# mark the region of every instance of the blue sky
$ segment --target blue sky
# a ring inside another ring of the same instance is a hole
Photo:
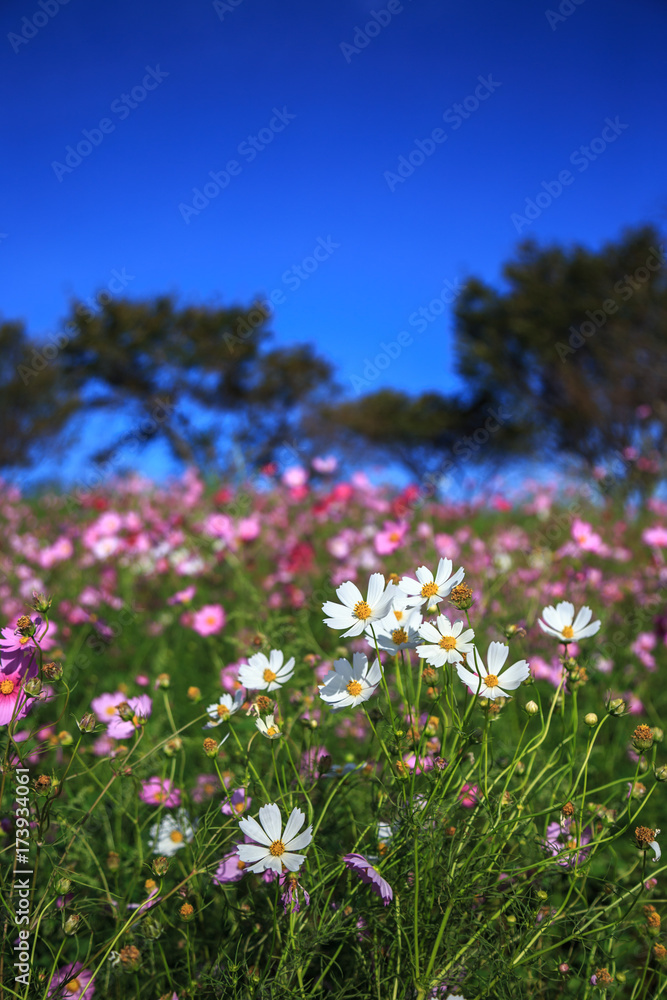
[[[4,196],[0,216],[3,318],[22,318],[38,342],[60,327],[71,296],[86,298],[103,289],[139,297],[172,291],[183,302],[244,303],[277,290],[273,327],[277,343],[313,342],[336,366],[349,393],[389,385],[412,391],[454,389],[451,319],[452,290],[472,272],[494,282],[520,236],[594,246],[617,236],[623,227],[665,217],[665,191],[658,165],[666,160],[664,47],[667,34],[667,7],[659,0],[563,0],[558,4],[480,0],[454,5],[435,0],[321,0],[317,3],[260,0],[174,1],[7,0],[0,14],[0,57],[7,150],[0,166]],[[514,223],[543,188],[540,213],[530,224]],[[401,350],[381,371],[373,360],[394,342]],[[566,169],[572,179],[558,194],[557,176]]]

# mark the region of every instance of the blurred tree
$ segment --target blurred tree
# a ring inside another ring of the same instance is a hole
[[[70,418],[80,405],[77,395],[66,392],[60,383],[59,370],[53,362],[59,351],[58,344],[51,340],[36,344],[27,339],[24,325],[19,322],[0,322],[0,356],[3,360],[0,375],[0,425],[3,431],[0,441],[0,468],[28,467],[38,461],[47,450],[52,454],[58,446],[61,451],[65,444],[63,432]]]
[[[16,465],[30,439],[57,437],[71,416],[78,415],[80,423],[97,412],[108,416],[107,430],[92,458],[100,464],[156,440],[164,440],[177,460],[211,468],[232,458],[248,466],[269,461],[290,435],[292,448],[301,417],[331,378],[331,367],[306,346],[267,351],[269,313],[264,305],[256,302],[248,309],[177,308],[172,298],[166,296],[146,301],[119,299],[99,303],[96,312],[75,301],[48,365],[36,362],[34,346],[10,324],[4,331],[16,371],[5,384],[6,427],[15,430],[14,441],[5,441],[4,464]]]
[[[465,378],[472,399],[484,397],[511,413],[509,426],[529,456],[544,457],[557,453],[575,459],[589,469],[615,463],[614,478],[642,489],[657,481],[667,425],[667,274],[661,236],[652,226],[631,230],[594,252],[578,246],[568,250],[555,247],[540,249],[532,240],[521,245],[515,258],[502,269],[507,288],[499,292],[478,279],[469,280],[455,307],[459,373]]]

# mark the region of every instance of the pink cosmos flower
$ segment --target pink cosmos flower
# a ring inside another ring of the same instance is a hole
[[[191,792],[191,797],[194,802],[199,803],[211,798],[220,791],[220,784],[217,776],[212,776],[208,774],[198,774],[195,785]],[[224,784],[228,787],[230,780],[229,775],[223,774]]]
[[[195,594],[196,589],[193,584],[182,590],[177,592],[167,600],[167,605],[172,606],[178,604],[189,604]]]
[[[357,853],[351,853],[344,856],[344,861],[347,867],[355,872],[364,883],[370,885],[373,891],[383,902],[385,906],[389,904],[393,898],[393,891],[390,885],[382,877],[374,866],[363,856]]]
[[[226,798],[222,805],[221,812],[225,815],[242,815],[250,806],[252,801],[251,797],[247,795],[247,790],[244,788],[238,788],[233,791],[231,795],[231,804]]]
[[[107,723],[117,715],[117,706],[127,700],[127,695],[120,691],[112,693],[104,693],[91,701],[91,707],[99,722]]]
[[[143,802],[153,805],[161,805],[167,808],[179,807],[181,803],[181,791],[173,786],[173,782],[169,779],[162,779],[156,776],[143,782],[139,797]]]
[[[259,536],[261,528],[259,519],[256,515],[239,520],[237,532],[240,539],[245,542],[253,540]]]
[[[579,851],[575,854],[577,846],[577,837],[571,832],[572,820],[565,818],[561,823],[554,821],[547,826],[547,839],[544,845],[554,858],[564,851],[569,851],[570,855],[559,859],[556,863],[564,867],[573,867],[577,864],[582,864],[591,849],[584,846],[589,844],[592,838],[591,828],[587,827],[583,830],[579,839]]]
[[[282,476],[282,480],[284,484],[292,489],[302,487],[306,484],[308,477],[308,472],[303,466],[291,466],[285,470]]]
[[[206,636],[216,634],[221,631],[225,624],[226,620],[225,612],[222,606],[218,604],[204,605],[200,610],[194,613],[191,626],[196,632],[202,636]]]
[[[332,455],[322,457],[318,456],[313,458],[311,464],[315,471],[322,475],[331,474],[336,471],[338,464],[338,459]]]
[[[215,884],[220,885],[227,883],[240,881],[243,877],[246,869],[245,863],[241,860],[236,852],[225,855],[220,862],[212,879]]]
[[[374,541],[375,550],[380,555],[390,555],[402,545],[408,528],[407,522],[395,522],[385,521],[383,530],[378,532],[375,536]]]
[[[63,1000],[80,1000],[84,990],[86,999],[93,996],[95,989],[95,982],[89,985],[93,973],[83,968],[82,962],[75,962],[60,968],[52,977],[48,992],[48,997],[57,997]]]
[[[24,682],[31,676],[36,676],[38,670],[36,665],[28,672],[20,670],[13,673],[0,673],[0,726],[8,725],[14,718],[15,721],[25,717],[34,703],[35,698],[28,696],[23,689]]]
[[[473,808],[477,803],[479,799],[478,794],[479,789],[477,785],[472,785],[464,783],[459,794],[459,802],[466,808]]]
[[[648,545],[654,547],[667,547],[667,528],[657,525],[644,530],[642,534],[642,540]]]

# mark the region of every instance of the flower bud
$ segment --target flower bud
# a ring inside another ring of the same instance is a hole
[[[152,872],[158,877],[162,877],[169,871],[170,861],[166,856],[159,856],[152,861]]]
[[[609,714],[616,716],[620,716],[626,713],[626,702],[621,698],[617,698],[609,701],[608,708]]]
[[[170,675],[167,673],[160,673],[157,678],[157,684],[160,688],[164,689],[168,689],[170,686]]]
[[[159,938],[162,933],[163,928],[161,923],[153,916],[149,914],[141,921],[141,930],[144,938],[151,940],[155,940]]]
[[[450,601],[457,609],[463,611],[468,610],[474,605],[473,591],[467,584],[463,583],[454,587],[450,593],[449,597]]]
[[[74,741],[72,735],[67,731],[61,731],[58,735],[58,740],[61,746],[68,746],[72,745]]]
[[[41,614],[46,614],[49,610],[52,603],[52,599],[47,597],[42,593],[36,591],[32,591],[32,608],[37,612]]]
[[[131,721],[134,715],[134,711],[127,701],[125,701],[120,703],[117,707],[118,714],[123,721]]]
[[[648,725],[640,724],[635,729],[632,735],[632,744],[637,751],[642,752],[650,750],[654,741],[653,731]]]
[[[209,737],[203,740],[203,747],[204,751],[208,757],[213,758],[217,757],[218,751],[218,743],[212,738]]]
[[[77,724],[80,731],[84,733],[90,733],[94,731],[96,724],[96,716],[92,713],[85,713]]]
[[[598,723],[598,716],[594,713],[587,713],[584,718],[584,723],[591,728],[596,726]]]
[[[43,664],[42,673],[44,678],[49,681],[57,681],[62,677],[63,673],[62,665],[53,661]]]
[[[42,682],[38,677],[34,677],[25,682],[24,689],[27,694],[34,697],[38,696],[42,690]]]
[[[548,894],[543,890],[541,890],[537,892],[537,898],[541,900],[542,901],[547,901],[548,899]]]
[[[667,765],[663,765],[654,769],[654,776],[657,781],[667,781]]]
[[[109,870],[114,871],[118,870],[120,863],[120,857],[118,853],[114,851],[110,851],[108,854],[106,863]]]
[[[194,686],[190,686],[187,690],[187,695],[190,700],[196,703],[201,699],[201,691],[199,687]]]
[[[66,895],[70,890],[72,885],[71,880],[65,877],[61,877],[55,884],[55,888],[58,893],[62,895]]]
[[[559,972],[564,975],[568,974],[570,970],[569,964],[564,962],[560,964],[559,963],[558,970]]]
[[[505,628],[504,632],[507,639],[509,640],[513,638],[523,638],[526,636],[526,632],[525,627],[514,624]]]
[[[531,700],[532,701],[528,701],[524,707],[524,709],[529,716],[533,716],[539,713],[539,706],[535,701]]]
[[[175,736],[166,743],[163,750],[166,755],[170,757],[182,749],[183,745],[183,741],[179,736]]]
[[[65,934],[70,935],[76,934],[81,918],[79,914],[70,914],[70,915],[65,922],[63,927]]]
[[[187,922],[193,919],[194,915],[194,908],[191,904],[186,902],[187,903],[183,903],[178,912],[181,919]]]
[[[654,742],[659,743],[663,741],[664,737],[664,730],[660,727],[656,726],[652,728]]]

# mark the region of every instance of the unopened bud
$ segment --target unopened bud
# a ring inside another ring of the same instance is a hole
[[[198,702],[201,698],[201,689],[195,686],[190,686],[187,691],[187,695],[190,700],[194,702]]]
[[[664,738],[664,730],[660,727],[656,726],[652,728],[654,742],[662,742]]]
[[[118,714],[123,721],[131,721],[135,715],[134,711],[128,702],[124,701],[117,706],[117,710]]]
[[[191,904],[186,902],[179,909],[179,914],[181,918],[185,921],[189,921],[193,919],[194,915],[194,908]]]
[[[42,681],[37,677],[33,677],[24,683],[24,689],[27,694],[31,696],[36,697],[42,692]]]
[[[537,892],[537,897],[542,901],[547,901],[548,899],[548,894],[543,890],[541,890]]]
[[[66,895],[70,890],[72,885],[71,880],[65,877],[61,877],[55,884],[55,888],[58,893],[62,895]]]
[[[564,975],[568,973],[569,973],[570,969],[569,964],[564,962],[564,963],[559,964],[558,969],[559,972]]]
[[[159,856],[152,861],[152,870],[155,875],[161,878],[168,872],[170,864],[169,859],[165,856]]]
[[[35,611],[41,614],[46,614],[49,610],[53,600],[42,593],[33,590],[32,597],[32,606]]]
[[[514,638],[523,638],[526,636],[526,632],[525,628],[519,625],[514,624],[505,628],[505,635],[508,640]]]
[[[533,716],[539,713],[539,706],[535,701],[531,700],[532,701],[528,701],[524,707],[524,709],[529,716]]]
[[[160,688],[165,689],[170,688],[170,675],[167,673],[160,673],[157,678],[157,683]]]
[[[79,914],[71,914],[65,922],[63,927],[65,934],[70,935],[76,934],[81,918]]]
[[[183,745],[183,740],[177,736],[168,740],[163,749],[165,754],[170,757],[182,749]]]
[[[85,713],[77,724],[80,731],[84,733],[90,733],[94,731],[96,724],[96,716],[92,713]]]
[[[44,678],[49,681],[57,681],[63,676],[63,669],[61,664],[51,660],[43,665],[42,672]]]
[[[608,710],[610,714],[616,716],[620,716],[624,714],[626,709],[626,705],[625,701],[621,698],[617,698],[610,701],[608,706]]]
[[[149,914],[141,921],[141,932],[146,939],[155,940],[159,938],[162,932],[162,924],[153,916]]]
[[[106,865],[110,871],[115,871],[119,868],[120,864],[120,857],[118,853],[114,851],[108,853]]]
[[[667,765],[663,765],[654,769],[654,775],[657,781],[667,781]]]
[[[58,733],[58,740],[61,746],[68,746],[72,745],[74,741],[72,735],[67,731],[62,731]]]
[[[596,726],[598,723],[598,716],[594,713],[587,713],[584,718],[584,723],[591,728]]]

